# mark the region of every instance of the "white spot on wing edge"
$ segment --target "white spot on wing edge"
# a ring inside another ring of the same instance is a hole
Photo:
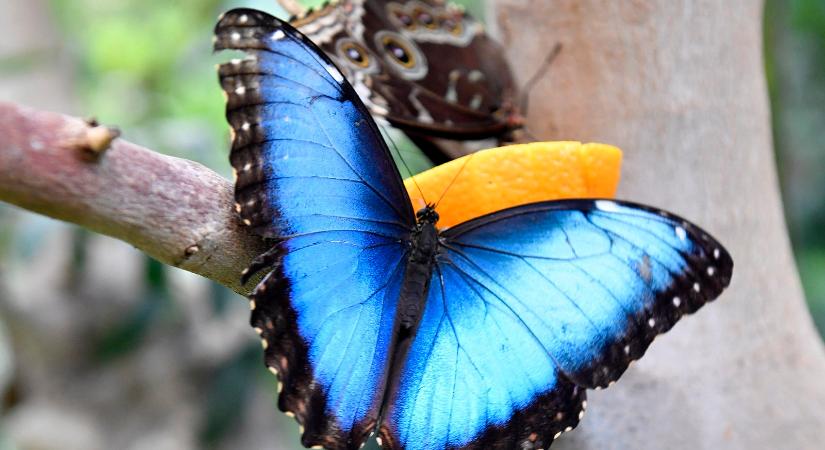
[[[337,68],[330,64],[325,64],[325,68],[328,73],[332,76],[335,81],[339,83],[343,83],[344,82],[344,78],[340,71]]]
[[[685,241],[687,237],[686,231],[683,227],[679,226],[676,226],[675,229],[676,236],[682,241]]]
[[[672,301],[673,305],[678,308],[680,306],[681,302],[681,301],[680,297],[676,296],[672,298]]]
[[[282,39],[286,36],[283,30],[279,29],[272,33],[271,39],[274,41],[277,41]]]
[[[616,202],[608,200],[596,200],[595,203],[595,207],[600,210],[607,212],[618,212],[620,208]]]

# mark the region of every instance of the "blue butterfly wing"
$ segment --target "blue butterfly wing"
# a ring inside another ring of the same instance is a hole
[[[414,217],[401,177],[377,128],[360,99],[332,62],[306,38],[287,24],[263,12],[247,9],[237,9],[224,14],[216,28],[216,49],[233,49],[247,52],[248,58],[234,60],[219,67],[220,82],[227,95],[227,118],[234,133],[230,159],[236,174],[236,207],[243,221],[265,237],[272,237],[342,228],[381,233],[391,230],[405,232],[414,224]]]
[[[249,56],[219,66],[220,83],[227,95],[227,117],[234,133],[230,160],[236,172],[236,208],[242,221],[262,236],[273,239],[274,248],[254,261],[250,273],[267,268],[271,270],[251,295],[252,323],[264,341],[266,366],[277,373],[282,386],[278,407],[294,415],[304,429],[301,443],[335,449],[357,448],[375,427],[386,382],[396,305],[405,271],[408,235],[416,222],[400,176],[375,125],[352,88],[322,52],[288,24],[259,11],[238,8],[223,15],[215,29],[215,48],[244,50]]]
[[[453,227],[441,234],[443,249],[438,256],[423,317],[409,349],[406,362],[394,387],[381,431],[387,448],[413,450],[451,448],[509,448],[531,449],[548,447],[557,435],[576,426],[584,410],[585,389],[605,387],[619,378],[631,361],[641,357],[655,336],[670,329],[678,319],[717,297],[730,281],[733,261],[723,247],[700,228],[669,213],[634,204],[607,200],[574,200],[531,204],[502,211]]]

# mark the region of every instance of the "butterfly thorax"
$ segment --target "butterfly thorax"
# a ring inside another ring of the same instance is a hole
[[[400,324],[403,329],[410,330],[418,323],[424,304],[438,249],[438,232],[435,225],[440,218],[431,204],[416,212],[417,222],[411,234],[410,245],[404,282],[401,289],[399,304]]]

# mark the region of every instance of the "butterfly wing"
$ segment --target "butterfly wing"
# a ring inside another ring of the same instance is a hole
[[[499,137],[518,127],[514,105],[517,94],[510,70],[502,49],[485,33],[481,24],[462,11],[440,1],[418,1],[344,0],[293,19],[292,23],[314,41],[339,65],[374,114],[384,118],[397,127],[427,135],[466,140]]]
[[[558,434],[575,426],[584,411],[584,389],[606,387],[620,377],[630,362],[641,357],[655,336],[670,329],[676,321],[717,297],[730,281],[733,261],[723,247],[700,228],[668,213],[634,204],[604,200],[573,200],[532,204],[508,209],[459,225],[442,233],[443,249],[434,272],[423,318],[410,346],[407,362],[393,390],[382,432],[387,449],[488,448],[546,449]]]
[[[367,111],[341,73],[321,51],[290,26],[260,11],[240,9],[225,13],[215,28],[215,49],[245,50],[249,57],[219,66],[220,82],[227,95],[227,117],[234,133],[230,160],[237,173],[235,198],[240,219],[253,230],[274,241],[274,248],[254,262],[254,269],[273,268],[252,294],[252,324],[263,338],[266,364],[277,373],[283,388],[279,398],[279,408],[293,414],[305,429],[302,440],[304,446],[319,445],[334,449],[358,448],[375,425],[386,380],[392,323],[406,263],[406,244],[415,221],[408,196],[387,149]]]

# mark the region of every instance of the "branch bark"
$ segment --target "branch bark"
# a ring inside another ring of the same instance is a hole
[[[590,394],[590,407],[578,430],[560,440],[561,449],[644,448],[692,449],[820,448],[825,438],[825,383],[825,353],[805,305],[788,242],[774,165],[762,55],[762,1],[754,0],[713,1],[707,0],[562,0],[553,1],[497,0],[491,8],[503,41],[523,83],[551,46],[560,41],[564,49],[531,96],[528,127],[540,138],[608,142],[625,150],[624,175],[618,196],[668,208],[702,224],[728,247],[736,263],[731,287],[718,300],[668,333],[613,388]]]
[[[89,147],[94,146],[95,130],[83,120],[59,114],[34,110],[8,103],[0,104],[0,200],[128,242],[161,262],[193,272],[216,281],[242,294],[248,293],[249,286],[239,285],[240,273],[254,257],[266,250],[263,241],[247,232],[235,219],[232,183],[200,164],[160,154],[120,139],[114,141],[109,149],[101,154],[90,152]]]

